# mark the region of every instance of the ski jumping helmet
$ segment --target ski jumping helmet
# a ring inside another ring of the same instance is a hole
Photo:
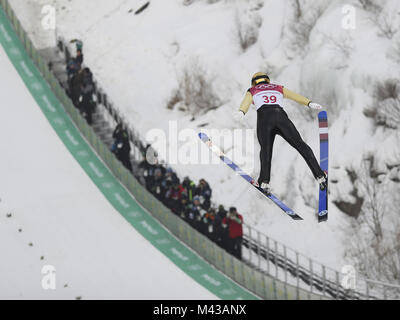
[[[270,79],[268,75],[266,73],[262,72],[257,72],[259,73],[254,74],[252,78],[251,83],[253,87],[259,84],[264,82],[269,83],[270,83]]]

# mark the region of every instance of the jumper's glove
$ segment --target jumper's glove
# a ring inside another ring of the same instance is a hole
[[[243,121],[244,118],[244,114],[245,115],[243,111],[235,111],[233,114],[234,121],[235,120],[240,122]]]
[[[319,110],[323,108],[322,107],[320,104],[311,102],[308,104],[308,107],[311,109]]]

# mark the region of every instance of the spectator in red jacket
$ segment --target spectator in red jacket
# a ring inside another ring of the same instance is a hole
[[[240,260],[241,260],[242,252],[243,224],[243,218],[237,211],[235,207],[231,207],[227,216],[223,219],[222,223],[224,227],[228,228],[228,251]]]
[[[179,214],[180,209],[181,205],[181,200],[184,189],[181,184],[178,183],[174,183],[169,189],[166,193],[165,198],[165,200],[167,207],[171,209],[175,214]]]

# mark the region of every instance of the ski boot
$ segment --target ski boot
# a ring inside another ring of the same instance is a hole
[[[327,189],[328,181],[328,177],[326,172],[324,172],[324,176],[322,176],[318,178],[317,179],[318,182],[320,187],[320,190],[323,191]]]
[[[265,181],[263,184],[262,182],[260,187],[266,195],[271,195],[272,191],[272,189],[269,183],[265,183]]]

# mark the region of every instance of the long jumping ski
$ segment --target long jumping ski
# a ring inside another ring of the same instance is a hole
[[[320,145],[320,166],[323,171],[328,175],[329,146],[328,125],[327,111],[323,111],[318,114],[319,123]],[[323,222],[328,220],[328,181],[327,186],[325,190],[319,190],[319,200],[318,221]]]
[[[300,216],[295,213],[292,209],[287,206],[273,194],[267,194],[261,189],[256,181],[250,176],[241,169],[226,156],[217,146],[213,145],[211,139],[204,133],[199,133],[199,137],[211,150],[215,154],[226,164],[239,175],[248,182],[265,196],[271,200],[282,210],[290,217],[295,220],[304,220]]]

